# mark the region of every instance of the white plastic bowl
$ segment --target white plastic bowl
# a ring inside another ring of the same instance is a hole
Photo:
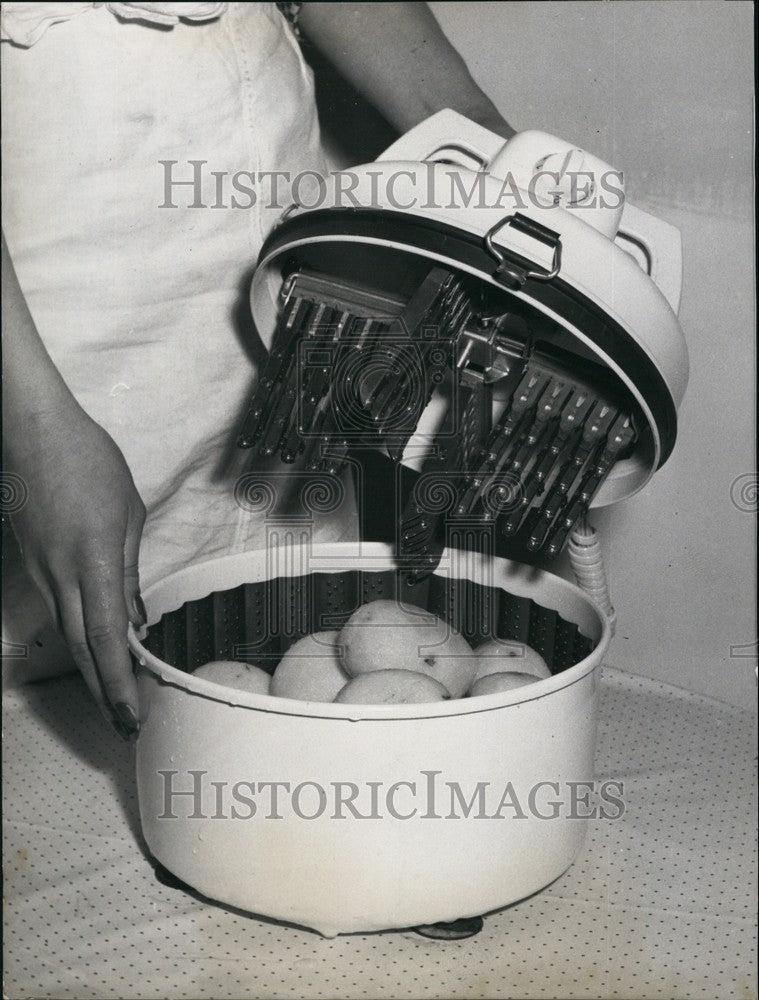
[[[365,706],[309,703],[235,691],[191,675],[153,656],[132,632],[129,640],[140,665],[138,673],[143,726],[137,745],[137,778],[143,832],[152,854],[172,872],[204,895],[248,911],[314,928],[324,935],[414,926],[482,914],[525,897],[550,883],[572,863],[583,842],[587,820],[572,817],[568,782],[592,782],[598,671],[611,637],[605,616],[579,588],[555,576],[505,560],[445,552],[437,573],[494,586],[559,613],[594,643],[591,654],[553,677],[504,694],[421,705]],[[377,544],[338,544],[299,550],[252,552],[193,566],[152,586],[144,595],[151,624],[192,599],[289,574],[389,571],[395,567],[389,547]],[[279,783],[277,807],[273,808],[271,783]]]

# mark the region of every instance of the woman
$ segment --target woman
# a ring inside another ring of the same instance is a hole
[[[137,691],[125,642],[127,620],[143,622],[137,567],[149,581],[195,559],[261,545],[261,523],[235,505],[232,486],[242,470],[229,444],[251,388],[253,349],[238,325],[238,309],[254,260],[281,209],[264,201],[235,210],[217,186],[237,171],[325,171],[311,76],[286,17],[272,3],[5,3],[2,9],[4,160],[3,316],[5,467],[27,485],[28,501],[12,518],[26,564],[101,709],[123,738],[134,739],[139,729]],[[400,133],[443,107],[453,108],[508,138],[513,131],[483,94],[423,3],[306,3],[300,12],[300,30]],[[326,524],[322,531],[332,538],[339,529]]]

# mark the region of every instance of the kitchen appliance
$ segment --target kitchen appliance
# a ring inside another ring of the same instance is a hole
[[[304,547],[287,544],[192,565],[145,590],[149,632],[129,637],[138,666],[141,731],[135,748],[142,831],[152,855],[170,872],[206,896],[250,912],[313,928],[325,935],[411,927],[484,914],[534,892],[562,874],[581,848],[591,811],[604,807],[593,774],[599,668],[612,632],[605,614],[580,588],[550,573],[477,553],[446,549],[436,569],[412,585],[398,569],[391,545],[340,543]],[[191,671],[208,660],[233,658],[273,669],[284,651],[305,634],[337,628],[364,602],[392,598],[445,618],[473,644],[494,636],[534,646],[552,667],[553,676],[512,692],[426,704],[382,705],[323,704],[241,692],[196,676]]]
[[[338,474],[353,447],[375,448],[421,473],[399,517],[398,556],[418,573],[435,565],[456,521],[476,522],[512,549],[555,557],[590,507],[615,502],[640,490],[671,455],[688,371],[687,350],[677,319],[682,268],[679,231],[624,201],[623,175],[591,155],[543,132],[523,132],[507,142],[452,111],[441,111],[401,138],[375,162],[329,178],[306,205],[295,205],[264,245],[250,295],[257,330],[271,350],[240,435],[240,445],[314,471]]]
[[[317,183],[285,216],[263,247],[251,292],[256,327],[270,351],[239,438],[258,464],[263,459],[325,482],[335,481],[354,448],[374,448],[419,474],[399,513],[396,544],[318,545],[283,513],[265,549],[191,566],[146,590],[148,632],[131,635],[144,717],[136,751],[142,829],[152,854],[182,881],[224,903],[333,934],[426,925],[485,913],[536,892],[562,873],[578,854],[589,819],[570,791],[593,782],[598,676],[614,625],[597,539],[585,520],[589,508],[618,501],[643,488],[672,452],[687,373],[687,351],[677,319],[681,261],[678,231],[625,202],[621,175],[576,147],[537,131],[504,140],[451,111],[442,111],[401,138],[378,161]],[[443,618],[474,645],[487,638],[528,643],[546,658],[552,676],[511,692],[423,705],[362,706],[312,703],[238,692],[192,675],[204,661],[234,658],[273,670],[282,654],[303,634],[338,628],[360,604],[389,597]],[[582,589],[540,568],[492,554],[503,544],[550,559],[568,541],[570,559]],[[313,495],[311,509],[329,508],[329,498]]]

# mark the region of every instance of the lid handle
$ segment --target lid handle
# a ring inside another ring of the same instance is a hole
[[[485,247],[490,255],[494,257],[498,264],[495,274],[499,281],[512,288],[521,288],[529,278],[542,281],[550,281],[558,276],[561,265],[562,246],[559,234],[533,219],[517,212],[499,221],[484,236]],[[507,259],[501,247],[495,244],[494,236],[508,225],[520,232],[531,237],[553,249],[553,260],[549,271],[527,270]]]

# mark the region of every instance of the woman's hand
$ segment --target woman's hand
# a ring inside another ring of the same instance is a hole
[[[145,510],[122,454],[108,434],[81,410],[73,407],[62,417],[56,413],[38,417],[21,447],[13,447],[13,471],[23,478],[29,494],[26,504],[11,520],[27,567],[101,710],[124,738],[134,738],[139,730],[137,689],[126,641],[127,621],[144,625],[145,616],[139,592],[138,555]]]
[[[137,689],[126,641],[127,621],[144,624],[144,609],[139,595],[138,552],[145,511],[123,456],[111,437],[81,409],[46,351],[27,306],[3,238],[2,312],[4,468],[22,479],[27,489],[27,501],[11,518],[26,564],[102,711],[126,740],[135,737],[139,729]]]

